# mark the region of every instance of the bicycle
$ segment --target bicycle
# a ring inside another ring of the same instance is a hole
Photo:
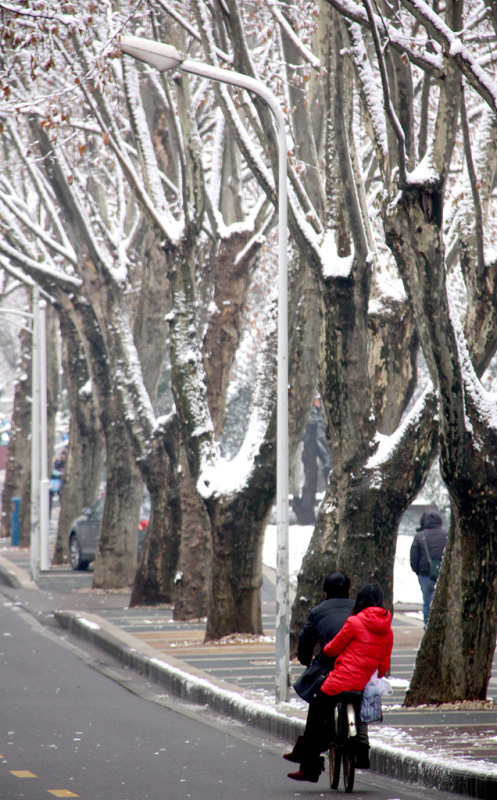
[[[341,764],[343,764],[343,776],[345,792],[350,794],[353,790],[356,764],[356,749],[362,692],[356,691],[350,691],[339,694],[334,711],[334,727],[333,738],[330,744],[329,754],[330,784],[331,789],[337,789],[339,784]]]

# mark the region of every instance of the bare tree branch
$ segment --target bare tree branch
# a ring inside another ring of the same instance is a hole
[[[397,143],[399,174],[401,184],[405,184],[407,174],[406,167],[407,161],[405,135],[392,103],[388,81],[387,73],[383,50],[381,44],[378,30],[372,8],[369,0],[363,0],[365,5],[373,37],[382,84],[385,108],[389,120],[395,135]]]

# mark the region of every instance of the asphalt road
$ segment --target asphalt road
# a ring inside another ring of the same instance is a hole
[[[4,596],[0,603],[0,673],[2,677],[2,699],[0,709],[0,800],[38,800],[45,797],[78,797],[90,800],[228,800],[245,797],[256,800],[333,795],[324,774],[318,784],[293,784],[286,776],[290,766],[280,757],[288,746],[274,739],[262,738],[259,732],[213,715],[206,708],[193,708],[161,693],[155,686],[96,651],[43,625]],[[359,773],[354,795],[365,800],[428,800],[434,793],[365,773]]]

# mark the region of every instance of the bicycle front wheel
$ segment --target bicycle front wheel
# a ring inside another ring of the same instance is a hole
[[[350,745],[350,741],[349,740],[348,745],[344,750],[343,755],[343,769],[344,787],[346,793],[351,793],[353,790],[355,774],[355,754],[353,749]]]
[[[334,743],[330,744],[329,757],[330,779],[330,788],[337,789],[339,784],[340,776],[340,769],[341,755],[340,748]]]

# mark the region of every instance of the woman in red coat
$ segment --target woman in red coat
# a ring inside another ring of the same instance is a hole
[[[287,776],[295,780],[317,782],[324,767],[324,761],[320,754],[328,749],[330,740],[330,727],[336,696],[345,691],[362,691],[377,669],[379,677],[383,677],[390,669],[390,660],[393,643],[390,612],[383,607],[383,594],[378,584],[365,584],[358,592],[353,612],[336,636],[324,648],[323,652],[327,656],[336,658],[334,669],[328,675],[321,688],[321,696],[310,703],[305,731],[299,742],[298,757],[287,759],[300,761],[300,770]],[[366,750],[361,757],[365,767],[368,763],[368,746],[359,730],[359,738]]]

